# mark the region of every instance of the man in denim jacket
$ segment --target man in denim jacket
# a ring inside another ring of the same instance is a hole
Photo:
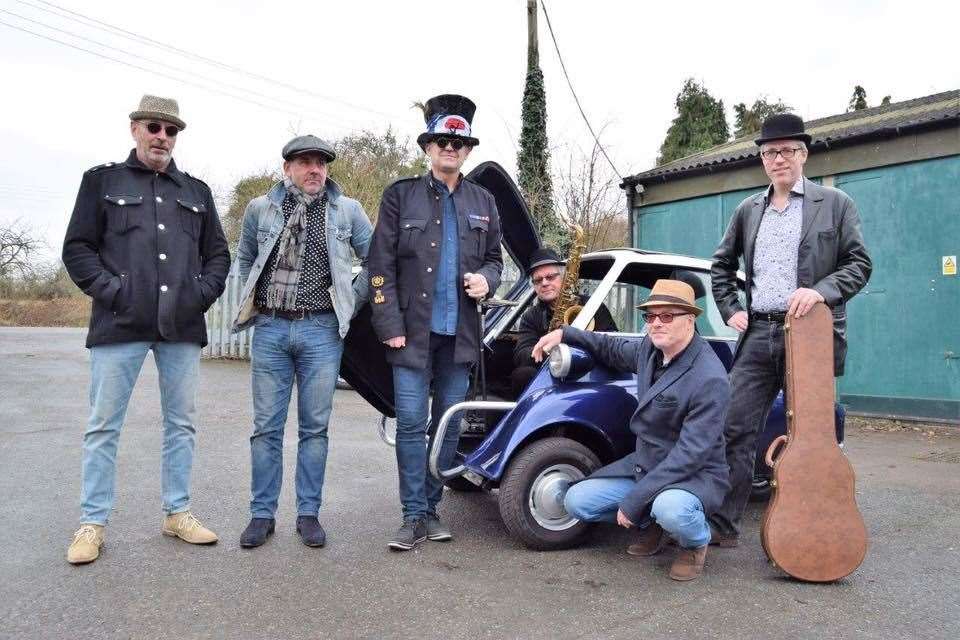
[[[305,546],[320,547],[325,544],[325,533],[318,520],[328,444],[327,429],[343,348],[350,321],[366,297],[366,273],[352,279],[352,255],[365,260],[372,235],[372,226],[360,203],[343,195],[338,185],[327,177],[329,164],[337,158],[332,145],[312,135],[295,137],[282,150],[285,178],[264,195],[252,200],[245,211],[238,250],[239,272],[245,283],[233,331],[256,327],[252,342],[252,386],[254,410],[254,429],[251,438],[251,520],[241,536],[240,546],[250,548],[262,545],[273,531],[282,479],[283,434],[294,378],[298,386],[299,441],[296,474],[297,517],[296,528]]]

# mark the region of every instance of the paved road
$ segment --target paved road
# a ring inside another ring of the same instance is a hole
[[[688,585],[667,579],[669,554],[638,562],[623,553],[630,535],[613,527],[598,528],[589,546],[565,552],[537,553],[523,549],[505,534],[493,495],[447,495],[441,509],[458,537],[450,544],[430,543],[411,553],[390,554],[384,539],[399,523],[393,453],[374,436],[375,413],[352,391],[337,391],[322,519],[330,535],[328,547],[317,551],[301,546],[293,530],[294,504],[289,481],[284,487],[276,534],[266,546],[254,551],[240,550],[237,539],[247,520],[248,481],[249,379],[245,363],[204,362],[198,420],[199,444],[194,476],[194,510],[222,536],[219,545],[201,549],[160,535],[159,467],[160,434],[156,371],[149,357],[136,390],[121,443],[117,501],[102,559],[87,567],[70,567],[63,557],[77,518],[80,436],[86,415],[87,358],[81,331],[68,329],[0,329],[0,492],[5,502],[0,558],[0,638],[666,638],[958,638],[960,628],[960,438],[909,433],[849,433],[847,450],[859,474],[859,500],[873,543],[866,561],[854,575],[835,585],[808,585],[785,579],[766,563],[758,538],[759,509],[749,512],[748,543],[735,550],[711,551],[705,577]],[[292,479],[295,418],[288,420],[286,475]]]

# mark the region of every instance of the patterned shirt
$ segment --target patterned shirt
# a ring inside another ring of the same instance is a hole
[[[326,219],[327,195],[325,191],[322,196],[309,205],[306,212],[307,237],[297,287],[295,310],[318,311],[333,311],[333,305],[329,290],[332,284],[326,236]],[[278,259],[279,240],[275,245],[257,283],[255,291],[255,305],[262,308],[266,307],[267,290]],[[296,200],[289,195],[283,199],[282,210],[285,225],[296,207]]]
[[[788,298],[797,288],[797,276],[798,254],[802,223],[803,181],[802,176],[791,189],[786,207],[782,211],[775,208],[772,203],[772,184],[768,189],[765,200],[766,204],[757,235],[753,260],[753,272],[751,294],[751,310],[765,313],[786,311]]]
[[[458,297],[459,236],[457,212],[452,192],[447,188],[446,184],[431,175],[431,186],[438,194],[442,201],[442,232],[440,258],[435,282],[431,316],[431,332],[443,335],[456,335],[457,329],[459,301]]]

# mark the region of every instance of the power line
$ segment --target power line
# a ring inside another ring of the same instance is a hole
[[[23,0],[15,0],[20,3],[60,17],[77,21],[76,17],[91,24],[97,28],[114,32],[128,39],[134,40],[167,50],[229,71],[265,82],[308,96],[337,103],[355,110],[360,110],[379,115],[390,119],[391,115],[371,108],[356,104],[334,97],[322,94],[232,65],[150,38],[44,0],[35,0],[64,13],[58,13]]]
[[[569,88],[582,117],[589,131],[593,137],[598,147],[614,172],[622,181],[623,177],[617,169],[607,153],[593,129],[581,105],[573,86],[560,53],[558,45],[550,20],[546,5],[544,0],[540,0],[540,4],[542,8],[561,68],[565,77]]]
[[[348,128],[354,125],[336,117],[311,111],[308,106],[268,95],[239,86],[228,83],[179,67],[125,50],[103,42],[63,29],[51,25],[1,8],[0,13],[4,13],[15,17],[19,19],[74,38],[96,45],[105,49],[169,69],[178,73],[190,75],[205,81],[226,87],[229,89],[256,96],[268,100],[291,106],[295,109],[299,110],[298,115],[302,113],[319,119],[321,118],[335,121]]]
[[[318,116],[311,114],[306,114],[271,105],[242,96],[210,88],[209,86],[160,71],[132,63],[109,55],[56,39],[16,25],[0,20],[0,25],[19,31],[77,50],[126,66],[198,88],[258,106],[271,111],[280,111],[298,117],[309,115]]]

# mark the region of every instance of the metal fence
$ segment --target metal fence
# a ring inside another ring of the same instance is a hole
[[[240,301],[240,296],[243,285],[238,270],[238,263],[234,261],[227,277],[225,291],[206,313],[206,317],[208,344],[202,351],[202,357],[213,358],[230,358],[249,359],[251,331],[245,331],[235,334],[231,333],[231,324]]]

